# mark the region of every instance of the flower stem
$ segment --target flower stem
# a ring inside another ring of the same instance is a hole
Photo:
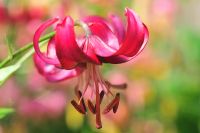
[[[33,42],[29,43],[23,47],[19,49],[12,53],[12,56],[13,57],[14,57],[20,54],[29,49],[33,47]],[[40,38],[39,42],[42,42],[52,37],[53,35],[54,37],[55,32],[52,32]],[[3,60],[0,64],[0,68],[4,67],[6,64],[10,62],[13,58],[12,59],[11,56],[9,56]]]

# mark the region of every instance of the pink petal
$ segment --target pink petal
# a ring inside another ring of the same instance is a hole
[[[44,61],[49,64],[53,64],[56,65],[60,64],[58,60],[52,59],[45,56],[45,54],[44,54],[40,51],[39,44],[39,40],[41,35],[43,31],[51,25],[58,21],[60,19],[56,18],[52,18],[54,19],[51,19],[43,23],[37,30],[34,35],[33,42],[35,51],[38,56]]]
[[[122,63],[126,62],[134,58],[130,57],[129,57],[122,55],[112,55],[114,56],[106,57],[101,57],[100,60],[105,63],[119,64]]]
[[[146,45],[149,39],[149,32],[145,24],[143,24],[144,28],[144,33],[145,33],[144,37],[143,42],[140,48],[135,56],[136,56],[142,52]]]
[[[84,53],[79,47],[75,39],[74,27],[74,23],[71,17],[66,17],[61,24],[58,24],[56,28],[56,33],[55,37],[56,43],[56,52],[57,56],[60,61],[62,66],[66,69],[71,69],[75,67],[81,63],[85,63],[86,62],[91,61],[91,59],[86,55]],[[98,59],[96,58],[92,58],[92,61],[93,61],[98,64],[100,63]]]
[[[101,17],[97,16],[89,16],[82,19],[85,22],[89,24],[91,23],[94,24],[92,23],[97,23],[106,24],[115,35],[116,33],[117,38],[118,37],[120,43],[123,39],[125,34],[125,29],[122,21],[118,16],[114,15],[109,15],[109,21],[108,21]],[[110,21],[111,23],[108,22]]]
[[[58,68],[53,65],[49,64],[48,64],[44,61],[36,54],[34,54],[34,62],[40,74],[41,74],[49,81],[54,82],[61,81],[67,79],[72,78],[79,75],[84,69],[85,68],[78,67],[74,69],[69,70],[61,69]]]
[[[79,44],[79,48],[80,46],[85,55],[87,55],[87,59],[88,57],[90,61],[91,59],[91,62],[98,64],[102,64],[101,63],[98,58],[94,50],[93,49],[92,44],[91,46],[90,39],[85,37],[83,39],[79,39],[78,38],[78,43],[82,43],[83,44]],[[80,41],[79,40],[82,40],[82,42]]]
[[[120,49],[113,55],[109,57],[107,57],[101,58],[101,61],[104,62],[116,64],[126,62],[134,58],[143,50],[146,45],[147,42],[149,38],[149,33],[147,27],[144,25],[133,11],[129,9],[128,8],[126,14],[128,17],[128,24],[126,36],[123,43],[121,45]]]
[[[60,81],[74,77],[78,75],[82,72],[84,68],[76,67],[78,68],[70,70],[60,69],[58,68],[54,65],[49,64],[44,61],[36,54],[34,56],[34,60],[36,67],[40,73],[41,74],[48,80],[53,82]],[[47,49],[47,57],[49,57],[53,59],[57,59],[55,47],[55,41],[53,37],[49,42]]]
[[[59,60],[57,58],[55,46],[55,37],[53,37],[49,40],[47,48],[47,54],[48,58]]]
[[[109,18],[111,22],[113,29],[114,33],[116,34],[118,38],[120,43],[123,41],[125,34],[125,30],[124,25],[122,21],[118,16],[114,15],[110,15]]]
[[[0,5],[0,18],[1,22],[2,22],[6,21],[8,16],[6,10],[6,8],[4,6]]]
[[[85,17],[81,20],[84,21],[84,22],[89,24],[92,23],[98,23],[107,24],[105,25],[109,26],[109,29],[111,25],[110,24],[107,20],[99,16],[88,16],[86,17]]]
[[[114,35],[107,25],[100,23],[94,23],[89,26],[92,33],[92,34],[89,39],[90,43],[90,45],[92,45],[95,52],[98,56],[105,57],[110,56],[116,52],[119,48],[119,45],[117,37]]]
[[[21,114],[20,115],[27,117],[37,118],[41,119],[41,117],[45,117],[56,118],[62,113],[63,113],[66,103],[66,97],[63,91],[51,91],[44,95],[40,95],[38,98],[34,99],[21,98],[20,100],[21,100],[17,107],[17,111]]]
[[[115,33],[115,28],[114,30],[115,27],[110,23],[108,22],[110,21],[108,21],[102,17],[98,16],[86,16],[88,17],[84,17],[82,20],[89,25],[92,24],[99,23],[107,26],[107,28],[108,26],[110,30],[114,33]]]
[[[146,44],[144,40],[148,39],[148,31],[147,29],[136,14],[131,10],[127,8],[126,10],[126,14],[128,23],[126,35],[124,40],[120,48],[115,55],[124,55],[129,57],[133,57],[134,56],[142,49],[143,49]]]

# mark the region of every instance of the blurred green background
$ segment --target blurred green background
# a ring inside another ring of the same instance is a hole
[[[85,117],[77,113],[70,105],[70,100],[74,97],[73,88],[76,83],[76,79],[59,83],[49,83],[37,72],[31,58],[0,88],[0,107],[11,107],[16,111],[0,120],[0,133],[93,133],[191,133],[200,133],[200,14],[200,0],[98,0],[16,0],[0,0],[0,60],[3,60],[8,54],[5,42],[6,38],[15,50],[32,41],[33,34],[38,26],[47,19],[57,16],[71,15],[75,19],[88,15],[98,15],[106,17],[110,13],[114,13],[118,14],[125,19],[124,14],[124,8],[127,7],[131,8],[137,12],[149,29],[150,35],[150,39],[146,48],[138,57],[129,63],[117,65],[105,65],[101,67],[105,78],[113,82],[127,82],[128,86],[127,90],[121,91],[122,99],[117,115],[109,114],[103,117],[103,128],[99,130],[95,129],[93,116],[89,114]]]

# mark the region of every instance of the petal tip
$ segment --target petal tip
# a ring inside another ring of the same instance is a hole
[[[125,9],[125,13],[131,12],[133,10],[127,7]]]

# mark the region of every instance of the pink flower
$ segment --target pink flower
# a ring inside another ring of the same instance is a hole
[[[101,120],[100,105],[102,101],[105,94],[109,94],[113,95],[110,89],[113,88],[126,88],[126,84],[114,85],[107,81],[103,79],[103,78],[98,67],[104,63],[109,63],[116,64],[126,62],[134,58],[142,51],[146,44],[148,39],[148,31],[146,27],[139,18],[132,10],[127,8],[125,14],[127,18],[127,29],[125,29],[122,21],[118,16],[112,15],[109,17],[110,21],[100,17],[96,16],[91,16],[84,18],[80,21],[74,22],[71,17],[68,16],[63,19],[54,18],[47,21],[39,27],[34,36],[33,42],[36,53],[34,56],[34,59],[36,66],[41,74],[45,76],[47,80],[52,81],[59,81],[71,78],[79,75],[79,81],[75,89],[79,102],[77,102],[74,100],[71,101],[72,105],[76,108],[76,110],[83,114],[86,114],[86,106],[83,98],[87,98],[87,104],[89,109],[92,113],[96,115],[96,128],[102,128]],[[41,35],[43,31],[56,22],[55,34],[49,41],[46,54],[40,51],[38,42]],[[113,100],[106,106],[102,113],[106,114],[112,110],[116,113],[119,104],[120,96],[118,92]],[[77,36],[74,30],[74,26],[81,26],[85,32],[85,36]],[[89,98],[85,96],[86,91],[91,93]],[[95,95],[96,97],[96,104],[93,104],[94,99],[91,98]],[[83,92],[80,91],[81,88],[83,88]],[[91,89],[91,91],[87,91],[87,89]]]
[[[1,19],[0,23],[3,22],[14,24],[19,23],[28,22],[32,20],[35,20],[43,18],[47,14],[43,8],[41,7],[36,7],[22,8],[18,8],[20,7],[13,9],[15,8],[8,8],[7,6],[0,3],[0,21]]]
[[[0,23],[5,21],[7,18],[6,8],[0,4],[0,21],[1,19]]]
[[[39,118],[48,117],[53,118],[57,117],[64,111],[66,100],[66,98],[62,91],[56,91],[52,92],[52,91],[44,95],[40,96],[39,98],[33,99],[22,98],[19,104],[18,108],[18,112],[23,116],[33,118]]]
[[[6,83],[2,88],[1,86],[0,93],[0,107],[6,106],[10,106],[18,102],[20,98],[21,92],[18,90],[20,90],[17,85],[12,78],[11,80],[10,80],[7,82]]]

